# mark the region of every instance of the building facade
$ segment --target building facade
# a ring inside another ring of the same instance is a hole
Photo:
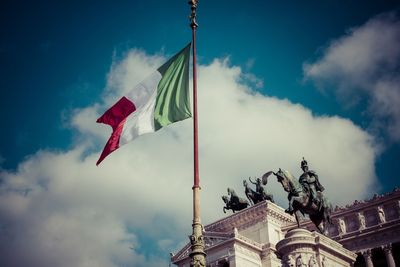
[[[329,236],[334,240],[340,243],[345,247],[358,255],[355,266],[382,267],[387,266],[391,267],[400,266],[400,191],[397,187],[394,191],[383,195],[375,195],[372,199],[365,201],[357,201],[344,207],[336,207],[333,214],[334,225],[329,227]],[[302,227],[310,230],[314,229],[313,225],[308,221],[302,223]],[[287,231],[289,227],[283,227],[283,231]]]
[[[328,237],[323,236],[315,231],[314,225],[308,220],[301,222],[301,226],[304,230],[291,233],[297,226],[294,216],[285,213],[283,208],[268,201],[262,202],[210,224],[204,227],[204,235],[207,257],[207,266],[212,267],[222,266],[255,267],[304,266],[360,266],[374,267],[393,266],[400,266],[400,189],[395,190],[384,195],[375,195],[372,199],[365,201],[357,201],[344,207],[335,207],[332,217],[334,224],[329,226],[329,233]],[[189,267],[190,242],[175,255],[171,257],[171,262],[180,267]],[[302,245],[293,243],[293,253],[287,254],[280,248],[289,249],[283,240],[294,239],[298,235],[309,235],[296,239],[301,240],[309,240],[303,247],[309,248],[302,253],[292,254],[297,250],[302,252]],[[290,263],[290,256],[297,257],[299,265],[294,261]],[[351,262],[351,265],[346,265],[345,260]]]

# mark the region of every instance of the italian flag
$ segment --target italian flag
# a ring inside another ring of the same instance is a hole
[[[98,165],[111,153],[123,145],[143,134],[154,132],[172,123],[191,117],[190,103],[189,98],[189,62],[191,42],[186,47],[170,59],[163,65],[119,100],[100,117],[96,122],[111,125],[113,131],[103,150],[101,155],[96,164]]]

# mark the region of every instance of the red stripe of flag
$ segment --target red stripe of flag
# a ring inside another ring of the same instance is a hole
[[[112,126],[113,131],[108,141],[105,146],[99,159],[95,165],[99,165],[104,158],[114,151],[119,148],[119,142],[123,127],[127,117],[136,110],[135,104],[125,97],[123,97],[104,113],[101,117],[97,119],[97,123],[102,123]]]

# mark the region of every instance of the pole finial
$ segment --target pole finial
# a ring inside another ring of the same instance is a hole
[[[188,1],[188,3],[191,7],[191,15],[189,16],[190,22],[191,20],[190,27],[194,29],[198,27],[198,25],[196,19],[196,9],[198,4],[198,0],[192,0]]]

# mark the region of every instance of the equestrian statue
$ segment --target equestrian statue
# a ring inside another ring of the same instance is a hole
[[[288,171],[279,169],[276,173],[271,171],[264,174],[262,178],[263,180],[267,180],[268,176],[272,174],[276,176],[279,183],[281,183],[285,191],[288,192],[289,207],[284,211],[292,215],[294,214],[299,228],[300,226],[300,220],[299,222],[300,214],[309,214],[310,219],[321,233],[327,234],[327,230],[326,223],[332,224],[331,216],[332,210],[332,206],[328,200],[323,194],[324,188],[320,183],[317,174],[313,171],[309,170],[307,161],[303,158],[301,165],[303,172],[298,180],[293,177]]]
[[[228,195],[228,196],[223,196],[222,197],[223,202],[224,200],[225,205],[226,206],[222,208],[225,214],[227,209],[228,210],[231,209],[235,214],[235,211],[239,211],[248,207],[249,206],[249,202],[245,199],[238,197],[238,196],[234,190],[230,188],[227,189]],[[230,195],[230,198],[228,197]]]

